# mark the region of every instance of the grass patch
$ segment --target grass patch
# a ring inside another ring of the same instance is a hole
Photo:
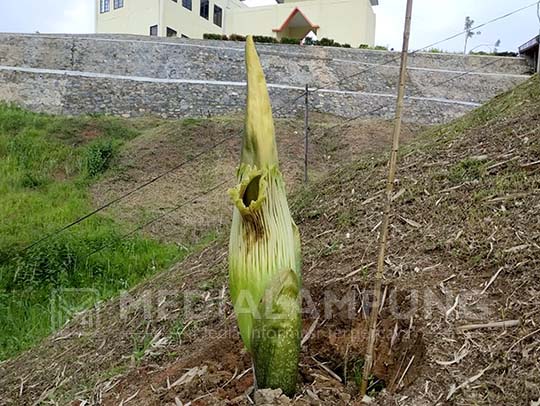
[[[203,124],[204,123],[204,119],[200,118],[186,118],[182,120],[181,124],[183,128],[187,128],[188,129],[197,127]]]
[[[467,181],[478,180],[485,174],[485,163],[476,159],[466,158],[451,167],[448,174],[448,177],[450,181],[456,184]]]
[[[122,240],[122,235],[129,228],[104,215],[98,214],[62,234],[22,251],[24,247],[92,210],[88,188],[93,182],[114,166],[115,156],[125,142],[139,135],[141,130],[136,123],[111,117],[89,116],[72,118],[31,113],[15,107],[0,104],[0,219],[0,333],[0,359],[8,358],[30,347],[66,322],[73,314],[134,285],[150,274],[166,267],[186,254],[186,249],[160,243],[138,235]]]

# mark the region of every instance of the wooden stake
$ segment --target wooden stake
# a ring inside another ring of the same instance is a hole
[[[368,345],[366,351],[360,391],[360,397],[363,398],[367,391],[368,383],[373,364],[377,322],[378,316],[378,311],[381,301],[381,293],[387,237],[396,170],[399,141],[404,103],[406,75],[407,71],[407,62],[409,43],[412,12],[413,0],[407,0],[404,34],[403,35],[403,42],[399,82],[392,147],[386,190],[386,199],[380,231],[379,242],[379,252],[375,280],[374,295],[373,302],[371,307],[369,324]]]

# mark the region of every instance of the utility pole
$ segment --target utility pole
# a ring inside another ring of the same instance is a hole
[[[308,183],[308,162],[309,132],[309,87],[307,83],[305,86],[305,94],[304,129],[304,183]]]
[[[378,315],[381,302],[381,295],[385,255],[393,193],[397,162],[397,156],[399,148],[399,141],[404,103],[408,53],[412,12],[413,0],[407,0],[406,12],[399,81],[392,146],[386,189],[386,199],[380,231],[379,238],[379,252],[375,277],[374,297],[370,311],[368,339],[368,343],[365,357],[360,390],[360,396],[363,398],[367,391],[369,378],[373,367]]]

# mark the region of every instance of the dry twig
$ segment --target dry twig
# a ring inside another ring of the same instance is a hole
[[[504,268],[505,267],[501,267],[492,277],[480,294],[481,295],[483,295],[492,284],[497,278]]]
[[[452,307],[447,310],[445,314],[445,319],[448,320],[448,318],[453,311],[455,311],[458,305],[459,301],[459,294],[458,294],[455,299],[455,301]]]
[[[514,347],[518,345],[519,343],[532,336],[540,332],[540,329],[538,329],[526,335],[520,339],[515,342],[507,351],[506,355],[508,356],[508,355]]]
[[[168,390],[169,389],[178,385],[182,385],[191,382],[195,377],[199,376],[199,377],[206,373],[207,369],[207,365],[202,367],[196,367],[192,368],[185,373],[178,379],[173,383],[169,385],[168,386]]]
[[[489,366],[482,370],[476,375],[469,378],[457,387],[453,384],[450,389],[446,399],[448,402],[453,395],[455,393],[459,390],[465,388],[465,387],[479,379],[490,367],[491,366]]]
[[[439,365],[444,366],[448,366],[459,363],[462,360],[468,355],[470,349],[466,348],[467,344],[463,345],[460,349],[455,355],[454,359],[450,361],[443,361],[435,360],[435,362]]]
[[[317,365],[325,371],[333,378],[339,382],[341,383],[342,381],[341,377],[334,372],[329,368],[321,362],[316,359],[317,358],[311,357],[317,364]]]
[[[309,339],[317,326],[318,322],[320,318],[320,314],[314,321],[311,325],[305,336],[302,338],[301,342],[301,346],[303,346]]]
[[[508,321],[493,322],[482,324],[472,324],[468,325],[458,326],[457,329],[462,332],[480,329],[491,328],[506,328],[518,326],[520,324],[520,320],[506,320]]]
[[[411,366],[415,358],[415,355],[413,355],[410,360],[401,377],[400,380],[399,380],[396,388],[399,388],[401,385],[403,380]]]

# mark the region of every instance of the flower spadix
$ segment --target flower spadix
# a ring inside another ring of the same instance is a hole
[[[234,207],[229,248],[229,277],[230,291],[242,339],[253,357],[257,387],[263,388],[281,388],[286,394],[293,394],[295,390],[301,331],[300,300],[301,278],[300,272],[301,264],[299,233],[289,211],[283,178],[279,168],[271,106],[264,76],[252,37],[248,37],[246,42],[247,104],[240,165],[237,172],[238,185],[229,191]]]

